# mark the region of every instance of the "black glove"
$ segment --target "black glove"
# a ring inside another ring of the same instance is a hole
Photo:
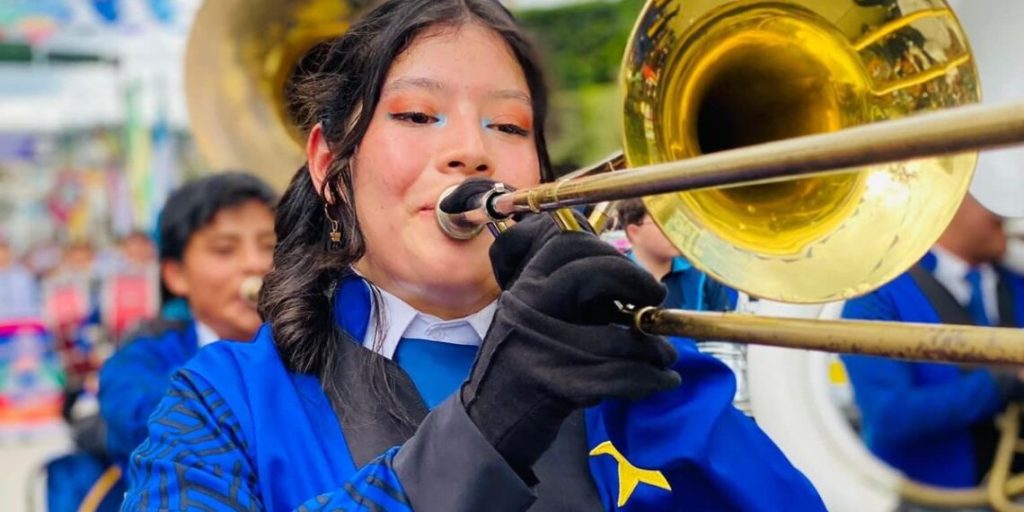
[[[554,440],[564,419],[576,409],[594,405],[608,398],[636,399],[679,385],[680,376],[668,368],[678,357],[672,346],[662,338],[645,335],[629,327],[608,324],[617,317],[616,301],[642,306],[661,304],[666,290],[650,275],[592,234],[579,232],[559,232],[548,215],[534,215],[499,236],[491,250],[491,258],[499,282],[505,290],[499,301],[497,312],[468,381],[462,387],[460,396],[470,418],[515,471],[528,482],[534,479],[530,468]]]

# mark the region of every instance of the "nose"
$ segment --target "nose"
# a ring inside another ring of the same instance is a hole
[[[445,138],[444,147],[440,155],[439,163],[442,172],[455,172],[467,174],[490,174],[493,170],[493,165],[488,154],[482,127],[479,123],[473,122],[467,119],[457,124],[451,121]]]
[[[246,275],[253,275],[262,276],[269,272],[272,265],[273,256],[272,251],[268,250],[254,241],[246,245],[242,256],[241,267]]]

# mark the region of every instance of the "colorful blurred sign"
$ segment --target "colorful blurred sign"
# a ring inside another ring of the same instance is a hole
[[[0,324],[0,429],[46,424],[60,421],[63,378],[58,360],[53,348],[52,336],[42,323],[37,321],[21,321]]]
[[[0,3],[0,40],[7,39],[25,40],[31,43],[38,43],[52,35],[61,26],[69,22],[72,14],[66,0],[8,0]]]
[[[104,323],[113,339],[120,340],[129,332],[143,322],[156,317],[159,307],[159,290],[155,265],[152,269],[140,269],[139,271],[118,273],[110,276],[104,281],[101,308]]]
[[[89,0],[82,6],[83,1],[69,0],[5,0],[0,3],[0,40],[15,40],[38,44],[43,42],[64,27],[74,24],[104,25],[113,27],[132,26],[142,23],[149,25],[153,24],[171,27],[178,21],[181,9],[180,1],[170,0]]]
[[[38,141],[36,135],[24,134],[0,133],[0,162],[26,162],[30,161],[36,157],[38,149]]]
[[[85,279],[69,278],[54,278],[44,283],[43,292],[43,306],[44,314],[49,324],[62,329],[66,328],[75,329],[89,316],[94,307],[91,298],[89,281]]]

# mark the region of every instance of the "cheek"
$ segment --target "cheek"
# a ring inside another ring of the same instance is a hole
[[[225,294],[223,291],[225,284],[231,282],[235,275],[239,273],[240,265],[234,262],[233,258],[228,258],[211,255],[211,256],[203,258],[193,275],[193,281],[198,282],[201,290],[209,290],[211,295],[216,295],[221,296]]]
[[[240,270],[241,266],[237,264],[230,258],[219,257],[214,255],[203,255],[186,262],[190,293],[189,302],[207,314],[211,314],[224,308],[232,298],[238,295],[241,277]]]
[[[494,179],[508,184],[516,188],[525,188],[537,185],[540,181],[539,160],[532,140],[527,146],[504,148],[498,151],[497,158],[497,170],[494,175]]]
[[[353,172],[353,185],[358,204],[363,208],[371,207],[375,210],[386,209],[387,203],[379,198],[403,198],[427,165],[426,157],[429,153],[430,145],[429,137],[409,137],[401,130],[387,130],[379,129],[369,131],[364,138],[356,157]],[[368,203],[358,201],[359,197],[372,198]]]

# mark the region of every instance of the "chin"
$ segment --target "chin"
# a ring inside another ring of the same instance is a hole
[[[262,322],[258,315],[252,311],[246,311],[248,312],[236,316],[233,328],[238,332],[241,339],[236,341],[247,341],[254,336],[262,323]]]
[[[493,272],[489,265],[481,265],[477,262],[470,262],[455,260],[438,260],[430,263],[426,268],[422,268],[419,273],[423,280],[431,283],[436,286],[447,287],[478,287],[483,283],[493,280]]]

